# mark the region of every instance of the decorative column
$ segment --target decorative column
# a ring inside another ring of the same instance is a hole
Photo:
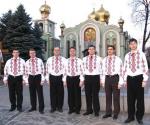
[[[125,44],[124,34],[123,29],[124,21],[120,16],[120,20],[119,18],[118,22],[120,29],[120,33],[119,31],[120,37],[120,56],[122,60],[124,57],[125,49],[124,51],[125,46],[124,42]]]

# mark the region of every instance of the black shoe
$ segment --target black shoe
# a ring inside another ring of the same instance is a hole
[[[50,112],[53,113],[57,110],[55,109],[51,109]]]
[[[114,115],[113,118],[113,120],[117,120],[118,119],[118,115]]]
[[[99,115],[99,113],[95,113],[95,116],[98,117]]]
[[[37,110],[32,108],[28,110],[28,112],[32,112]]]
[[[20,108],[16,110],[20,111],[18,112],[22,112],[22,108]]]
[[[141,125],[143,125],[143,121],[141,120],[137,120],[137,122]]]
[[[76,111],[76,114],[80,114],[80,111]]]
[[[16,108],[10,108],[9,111],[10,112],[14,111]]]
[[[135,120],[132,118],[133,119],[129,118],[127,119],[126,119],[124,123],[129,123]]]
[[[44,111],[39,111],[40,114],[44,114]]]
[[[71,110],[67,113],[70,114],[75,113],[73,112],[75,111]]]
[[[59,110],[57,111],[62,113],[64,111],[61,109],[57,109]]]
[[[111,114],[106,114],[102,117],[105,118],[111,117]]]
[[[85,116],[93,113],[94,112],[85,112],[83,115]]]

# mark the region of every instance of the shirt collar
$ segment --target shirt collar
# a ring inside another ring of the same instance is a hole
[[[75,57],[70,57],[70,59],[75,59],[77,57],[73,56]]]
[[[131,54],[135,53],[135,54],[139,51],[137,50],[133,51],[131,51]]]
[[[15,58],[13,56],[13,60],[16,60],[14,59],[19,60],[19,57]]]

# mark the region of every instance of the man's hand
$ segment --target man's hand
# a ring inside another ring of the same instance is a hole
[[[118,84],[118,88],[119,90],[122,86],[123,85]]]
[[[100,80],[100,85],[104,88],[105,87],[105,83],[101,81]]]
[[[8,81],[6,80],[2,82],[4,82],[4,85],[8,86],[6,85],[8,85]]]
[[[126,82],[123,84],[126,89],[127,87],[127,82]]]
[[[142,84],[143,89],[146,85],[146,82],[144,80],[142,83]]]
[[[41,81],[40,85],[41,83],[42,87],[43,85],[45,82],[46,81]]]
[[[64,87],[68,86],[67,85],[66,81],[64,82],[63,83]]]
[[[50,81],[45,80],[45,84],[46,82],[49,86],[50,85]]]
[[[80,81],[79,85],[81,88],[84,84],[84,81]]]

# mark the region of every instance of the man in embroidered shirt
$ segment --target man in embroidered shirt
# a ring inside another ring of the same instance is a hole
[[[63,78],[65,66],[66,60],[64,57],[60,56],[60,49],[59,47],[55,47],[54,50],[54,56],[53,56],[49,58],[48,59],[46,65],[46,79],[50,86],[50,92],[51,108],[51,113],[55,112],[57,109],[59,112],[63,112],[63,111],[62,107],[63,109],[64,95],[64,88],[62,78]]]
[[[70,114],[74,112],[77,114],[80,114],[81,104],[81,88],[83,84],[84,79],[83,74],[83,65],[82,60],[76,57],[76,49],[73,47],[71,47],[70,50],[70,58],[68,59],[67,60],[65,67],[65,75],[63,79],[64,83],[64,87],[65,86],[67,85],[68,93],[68,100],[69,110],[68,114]]]
[[[118,118],[118,115],[120,111],[120,87],[123,83],[122,74],[122,62],[120,58],[114,55],[115,51],[115,50],[114,46],[110,45],[108,45],[107,50],[108,56],[103,59],[102,64],[103,70],[102,85],[105,86],[106,100],[106,114],[102,117],[105,118],[111,117],[112,113],[112,94],[113,96],[114,113],[113,120],[114,118],[114,120]]]
[[[100,76],[102,73],[102,62],[101,58],[94,54],[96,53],[95,46],[91,45],[90,47],[89,45],[88,51],[89,55],[83,58],[83,63],[85,79],[84,83],[85,87],[86,103],[87,109],[85,113],[82,115],[88,115],[93,113],[93,109],[94,110],[95,116],[99,116],[100,107],[99,100],[100,81]]]
[[[8,84],[9,92],[9,100],[10,98],[11,107],[9,111],[14,111],[16,108],[17,106],[17,110],[20,112],[22,112],[23,93],[23,81],[25,73],[25,61],[21,58],[19,56],[19,51],[18,49],[14,49],[12,53],[13,57],[6,62],[4,69],[4,80],[3,78],[4,84]]]
[[[29,52],[30,59],[26,61],[25,69],[26,73],[26,78],[27,76],[26,80],[27,78],[26,82],[29,83],[30,100],[31,102],[31,109],[28,111],[31,112],[36,110],[37,96],[38,96],[39,107],[39,111],[42,115],[44,112],[44,103],[43,90],[43,86],[42,86],[44,82],[45,78],[44,80],[44,66],[43,61],[39,58],[36,57],[36,51],[34,49],[30,49]]]
[[[143,124],[143,121],[142,121],[144,114],[144,88],[148,79],[148,67],[145,55],[144,53],[137,50],[137,40],[133,38],[129,40],[129,46],[131,50],[130,52],[126,54],[124,62],[124,72],[123,70],[124,81],[127,86],[127,99],[128,113],[128,117],[125,121],[125,123],[129,123],[129,122],[133,121],[135,116],[134,116],[136,113],[136,118],[139,124]]]

